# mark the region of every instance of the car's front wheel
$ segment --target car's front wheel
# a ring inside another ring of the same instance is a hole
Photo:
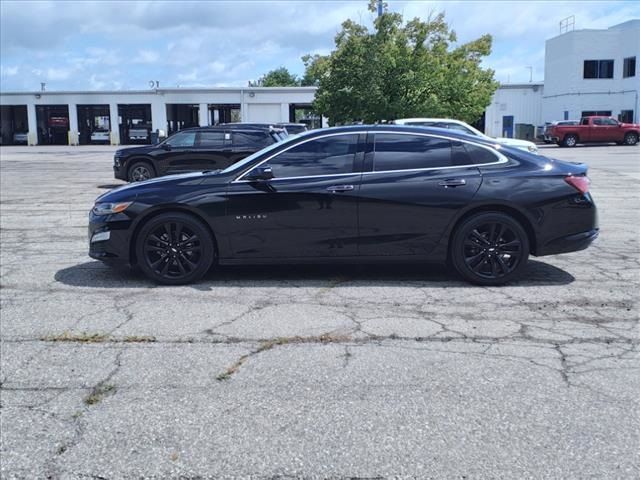
[[[451,262],[458,273],[466,280],[473,283],[487,286],[504,284],[517,278],[522,272],[526,265],[529,254],[529,241],[526,232],[519,222],[509,215],[498,212],[487,212],[474,215],[467,219],[456,229],[450,247]]]
[[[136,256],[138,265],[145,275],[159,283],[172,285],[187,284],[198,280],[204,276],[210,268],[213,262],[215,254],[212,236],[206,226],[196,218],[188,214],[180,213],[166,213],[153,218],[143,226],[137,237],[136,246]]]
[[[155,172],[152,166],[147,162],[143,161],[139,161],[133,163],[128,170],[128,178],[129,182],[137,182],[146,180],[156,177]]]

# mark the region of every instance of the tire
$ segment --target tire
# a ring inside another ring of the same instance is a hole
[[[128,169],[127,177],[129,182],[135,182],[147,180],[155,177],[156,175],[155,171],[153,167],[149,162],[145,161],[137,161],[132,164]]]
[[[518,278],[526,266],[529,254],[529,240],[526,232],[520,223],[509,215],[498,212],[484,212],[472,216],[464,221],[456,230],[450,244],[450,260],[456,271],[466,280],[477,285],[491,286],[505,284]]]
[[[574,147],[577,145],[578,141],[578,137],[575,135],[570,134],[570,135],[565,136],[562,142],[562,145],[566,147]]]
[[[143,225],[136,239],[136,253],[137,263],[142,272],[155,282],[168,285],[180,285],[194,282],[202,278],[211,267],[215,256],[215,250],[212,235],[206,226],[199,220],[191,215],[182,213],[166,213],[153,218]]]
[[[633,146],[637,144],[638,142],[638,134],[634,132],[629,132],[625,135],[624,140],[624,144],[629,146]]]

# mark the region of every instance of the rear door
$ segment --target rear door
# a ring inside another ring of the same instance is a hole
[[[458,211],[467,205],[475,195],[482,182],[480,171],[470,158],[476,154],[474,145],[437,136],[404,132],[378,132],[368,134],[367,150],[359,197],[359,254],[364,255],[428,255],[438,243],[443,233]],[[499,160],[494,154],[490,159]]]
[[[234,258],[307,258],[353,256],[357,255],[357,196],[361,173],[362,153],[358,153],[359,146],[364,142],[365,134],[350,133],[329,135],[304,141],[276,154],[264,163],[261,167],[271,167],[274,178],[268,181],[247,181],[240,177],[229,185],[227,197],[227,229]]]
[[[234,131],[231,132],[231,142],[232,148],[229,149],[229,161],[232,163],[239,161],[265,147],[274,143],[275,141],[267,130],[258,129],[256,130]]]
[[[231,144],[228,132],[222,129],[202,130],[198,132],[198,137],[196,153],[196,157],[193,162],[197,163],[201,170],[210,170],[223,169],[230,165],[229,157],[227,150],[231,148]]]

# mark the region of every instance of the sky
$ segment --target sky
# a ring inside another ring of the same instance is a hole
[[[0,0],[0,91],[36,91],[44,81],[48,90],[146,90],[150,81],[158,81],[161,88],[241,86],[282,65],[300,76],[305,71],[300,57],[308,53],[328,54],[333,48],[335,36],[344,20],[348,18],[370,26],[375,16],[367,10],[367,0],[319,1],[170,1],[30,1]],[[406,20],[444,11],[448,24],[456,31],[460,44],[488,33],[494,36],[493,52],[484,62],[484,66],[494,69],[496,79],[502,83],[529,82],[531,66],[534,81],[544,80],[544,40],[559,35],[559,20],[575,14],[575,29],[606,28],[640,16],[640,2],[622,1],[498,1],[460,1],[386,0],[391,11],[402,13]]]

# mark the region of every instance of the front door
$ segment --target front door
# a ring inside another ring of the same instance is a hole
[[[201,163],[196,158],[194,152],[196,141],[196,130],[187,130],[175,134],[170,137],[164,142],[156,147],[153,154],[156,162],[162,171],[168,174],[186,172],[207,169],[202,167]]]
[[[471,201],[483,180],[473,158],[483,163],[500,160],[497,156],[482,147],[427,135],[403,133],[375,133],[370,140],[365,167],[359,195],[359,254],[375,256],[428,255],[439,242],[444,232],[458,212]]]
[[[357,254],[357,198],[361,176],[357,154],[360,136],[356,134],[341,134],[311,139],[278,153],[259,167],[271,167],[274,177],[270,180],[251,181],[244,179],[251,171],[229,184],[227,202],[227,227],[234,259],[253,258],[300,258],[304,259],[325,257],[352,256]]]

